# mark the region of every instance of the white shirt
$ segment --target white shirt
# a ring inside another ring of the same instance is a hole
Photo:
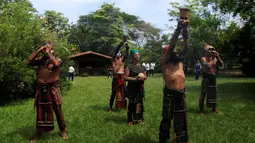
[[[150,66],[148,62],[145,67],[147,69],[145,70],[150,70]]]
[[[154,70],[155,66],[155,63],[151,63],[150,65],[150,69]]]
[[[75,70],[71,65],[69,68],[69,73],[73,73]]]
[[[146,66],[145,63],[143,63],[141,64],[145,67]]]

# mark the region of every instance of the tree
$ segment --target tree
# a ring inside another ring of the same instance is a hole
[[[99,10],[87,15],[82,15],[79,19],[77,24],[73,25],[72,24],[71,33],[69,37],[69,42],[78,45],[81,51],[87,51],[89,50],[99,52],[110,56],[117,45],[122,39],[123,34],[128,33],[129,39],[130,50],[135,49],[139,49],[141,56],[142,61],[157,61],[162,55],[162,41],[160,37],[160,29],[156,28],[150,24],[140,19],[139,17],[123,12],[118,8],[114,7],[114,4],[110,4],[104,3]]]
[[[53,32],[56,32],[59,38],[62,37],[67,36],[69,33],[70,25],[68,23],[68,18],[64,17],[63,13],[58,12],[51,10],[53,11],[46,10],[43,16],[42,17],[43,23],[44,21],[44,26],[48,28]]]
[[[237,27],[233,22],[230,26],[228,31],[232,30],[228,37],[228,39],[223,42],[222,47],[224,47],[225,51],[228,51],[228,53],[231,53],[233,61],[237,61],[236,62],[241,64],[242,66],[242,70],[244,75],[250,77],[255,77],[255,69],[249,67],[255,62],[254,54],[255,55],[255,22],[255,8],[254,10],[255,5],[254,1],[250,0],[243,1],[239,0],[221,0],[217,1],[207,0],[203,0],[204,5],[208,4],[213,5],[217,8],[219,9],[225,14],[233,15],[234,17],[239,16],[243,19],[242,23],[240,23],[244,26],[241,28],[234,28]]]
[[[201,2],[202,1],[188,0],[185,1],[189,4],[184,7],[190,8],[191,12],[189,27],[189,50],[187,55],[185,58],[185,71],[187,71],[188,67],[193,68],[193,67],[196,62],[196,61],[200,59],[203,53],[203,47],[205,43],[207,43],[213,45],[218,50],[220,50],[220,46],[222,41],[222,36],[223,32],[225,29],[225,22],[228,17],[224,15],[221,14],[220,11],[214,10],[210,10],[212,9],[209,4],[209,6],[203,6]],[[175,22],[174,24],[176,25],[176,20],[178,16],[179,18],[179,12],[180,4],[176,2],[170,4],[172,8],[169,11],[170,18],[170,22]]]
[[[104,3],[99,10],[87,15],[82,15],[79,19],[77,24],[72,26],[71,35],[69,39],[70,42],[72,42],[80,47],[81,51],[91,50],[105,54],[110,55],[112,51],[113,46],[114,47],[121,41],[123,32],[122,30],[123,20],[120,14],[120,12],[119,8],[115,8],[114,5]]]
[[[35,13],[36,11],[32,6],[30,2],[26,0],[16,0],[18,1],[7,2],[1,5],[0,8],[1,13],[0,18],[0,58],[1,56],[0,65],[1,69],[0,70],[0,99],[1,103],[7,99],[14,98],[21,98],[34,95],[34,88],[36,80],[36,69],[31,69],[31,67],[26,66],[25,61],[32,52],[44,43],[46,39],[49,39],[55,41],[57,53],[65,62],[71,46],[67,44],[67,40],[57,38],[55,33],[43,28],[40,21],[39,16]],[[64,81],[63,75],[61,75],[61,80]],[[62,85],[66,85],[66,83],[62,81]],[[65,63],[63,67],[65,69]]]

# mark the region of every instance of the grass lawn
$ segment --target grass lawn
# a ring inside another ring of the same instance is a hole
[[[107,112],[111,88],[111,80],[106,77],[76,77],[74,84],[63,96],[64,100],[63,109],[67,125],[69,140],[64,142],[81,143],[154,143],[158,143],[158,131],[161,118],[162,102],[162,75],[156,75],[153,77],[149,77],[145,85],[146,98],[145,103],[145,125],[137,125],[130,127],[127,126],[127,112],[123,110],[119,111],[115,110],[111,113]],[[188,123],[189,135],[191,143],[255,143],[255,78],[217,78],[218,88],[218,107],[225,115],[212,114],[211,109],[205,107],[206,115],[203,117],[198,114],[198,102],[200,90],[201,77],[198,81],[194,81],[194,77],[188,76],[186,81],[188,114]],[[30,138],[34,134],[35,128],[36,113],[33,109],[33,99],[21,101],[0,107],[0,143],[27,143]],[[37,142],[42,143],[48,142],[59,143],[63,142],[59,135],[59,129],[55,120],[55,130],[49,134],[46,134]]]

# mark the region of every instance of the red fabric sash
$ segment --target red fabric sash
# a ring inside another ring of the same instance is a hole
[[[37,99],[36,103],[37,107],[37,119],[36,123],[37,131],[44,132],[49,132],[53,130],[54,130],[54,123],[53,106],[53,95],[51,93],[51,88],[48,87],[48,93],[45,95],[41,93],[41,89],[40,86],[38,86],[37,91]]]
[[[116,108],[125,108],[125,101],[124,90],[124,86],[125,82],[122,74],[114,74],[114,78],[118,78],[117,86],[116,89],[117,87],[116,96]]]

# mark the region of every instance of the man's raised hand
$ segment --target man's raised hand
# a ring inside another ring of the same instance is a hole
[[[38,53],[42,51],[43,49],[43,51],[48,47],[44,46],[39,47],[36,51],[38,52],[36,53]]]
[[[189,22],[189,20],[181,19],[179,19],[177,25],[177,27],[178,29],[187,28],[187,26]]]

